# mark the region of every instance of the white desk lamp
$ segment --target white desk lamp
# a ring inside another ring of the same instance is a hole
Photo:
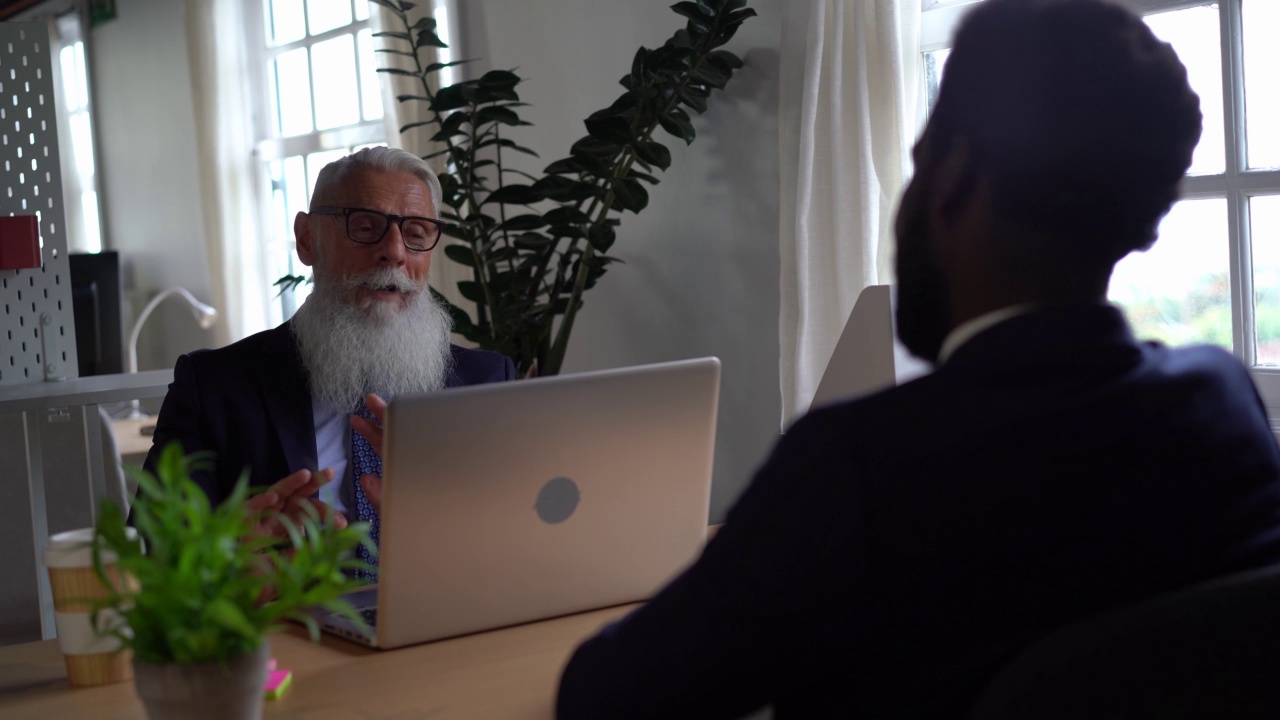
[[[183,299],[190,307],[201,329],[209,329],[217,322],[218,310],[199,301],[186,289],[179,287],[171,287],[160,292],[144,307],[132,329],[129,342],[129,373],[137,373],[137,341],[143,325],[155,308],[165,299],[175,295]],[[132,403],[131,418],[146,417],[141,411],[139,401],[135,399]]]

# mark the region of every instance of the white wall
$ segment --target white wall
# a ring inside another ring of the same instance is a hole
[[[778,2],[754,2],[758,17],[747,20],[728,47],[747,62],[723,92],[713,96],[709,112],[693,121],[699,136],[690,147],[669,135],[655,136],[672,150],[672,166],[650,190],[650,204],[640,215],[626,214],[612,253],[622,258],[589,294],[575,327],[564,370],[568,372],[709,355],[718,355],[724,364],[711,518],[719,521],[777,436],[779,421],[778,343],[778,73],[781,17]],[[566,155],[572,143],[586,133],[581,120],[624,92],[618,81],[628,70],[638,46],[659,47],[684,21],[664,3],[629,0],[462,0],[459,17],[463,57],[481,58],[466,71],[474,75],[492,68],[516,69],[527,81],[520,86],[521,99],[534,104],[521,112],[533,127],[519,129],[517,141],[543,155],[537,168]]]
[[[185,26],[185,3],[178,0],[116,0],[117,18],[91,31],[89,47],[99,150],[105,246],[121,252],[126,289],[125,306],[126,337],[138,312],[158,291],[173,285],[185,287],[206,303],[210,298],[199,184],[196,168],[195,130]],[[199,329],[185,305],[172,299],[159,306],[142,331],[139,344],[139,369],[171,367],[180,353],[213,344],[212,332]]]

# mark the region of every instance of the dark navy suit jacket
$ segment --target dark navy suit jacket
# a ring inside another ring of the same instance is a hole
[[[249,468],[251,486],[267,486],[300,469],[317,469],[317,452],[313,413],[305,369],[287,322],[220,349],[196,351],[179,357],[157,423],[153,444],[144,467],[153,472],[161,448],[173,440],[180,440],[187,453],[205,449],[215,453],[215,470],[194,477],[216,505],[229,494],[244,468]],[[454,368],[445,385],[452,387],[515,379],[515,371],[511,359],[497,353],[452,346]]]
[[[1007,321],[976,335],[930,376],[866,398],[813,411],[786,433],[699,559],[647,605],[578,648],[564,672],[557,706],[560,718],[733,718],[772,702],[778,717],[959,718],[994,671],[1016,650],[1073,620],[1228,572],[1280,561],[1280,455],[1248,373],[1229,353],[1210,347],[1175,349],[1134,341],[1119,311],[1105,305],[1045,308]]]

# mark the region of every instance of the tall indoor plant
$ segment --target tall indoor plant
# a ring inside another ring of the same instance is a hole
[[[342,613],[360,623],[359,616],[340,596],[360,585],[351,572],[364,566],[353,554],[357,546],[367,542],[367,523],[358,523],[339,530],[323,522],[311,505],[305,505],[297,522],[280,513],[247,513],[247,476],[242,476],[229,497],[215,507],[190,475],[207,464],[206,455],[184,456],[179,442],[163,448],[155,475],[129,467],[140,488],[131,513],[137,532],[129,532],[123,510],[106,501],[96,526],[93,551],[95,571],[108,592],[93,614],[95,627],[114,636],[133,653],[135,683],[150,718],[257,718],[261,713],[268,650],[264,636],[289,619],[307,624],[314,641],[320,630],[306,609],[320,606]],[[263,524],[278,523],[286,533],[283,542],[263,531]],[[115,568],[109,572],[103,557],[114,557]],[[114,617],[123,618],[123,625],[112,623]]]
[[[398,96],[398,100],[426,112],[400,130],[431,126],[444,149],[426,157],[444,159],[442,218],[453,223],[446,255],[472,270],[472,279],[458,283],[460,295],[476,304],[475,315],[450,304],[456,331],[480,346],[511,356],[522,374],[552,375],[559,372],[583,296],[618,259],[610,254],[623,213],[643,211],[649,200],[645,185],[658,183],[653,171],[669,168],[672,154],[655,136],[657,129],[689,144],[696,138],[690,114],[706,112],[712,91],[723,89],[742,60],[724,49],[742,22],[756,14],[741,0],[702,0],[675,3],[671,9],[688,20],[662,47],[639,49],[621,83],[625,91],[610,105],[585,120],[587,134],[571,146],[568,156],[547,165],[539,178],[514,169],[504,158],[509,153],[537,154],[512,139],[524,124],[517,87],[523,80],[513,71],[497,70],[434,91],[429,78],[451,63],[423,63],[423,49],[444,47],[431,17],[409,20],[414,3],[395,0],[370,0],[388,9],[401,22],[401,28],[380,33],[390,45],[381,51],[411,59],[413,69],[383,68],[379,71],[415,77],[422,91]]]

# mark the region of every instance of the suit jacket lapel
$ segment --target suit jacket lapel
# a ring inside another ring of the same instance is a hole
[[[263,384],[261,390],[272,425],[282,449],[290,473],[304,468],[317,470],[317,455],[313,411],[302,359],[287,322],[268,333],[264,347],[264,370],[260,377]]]

